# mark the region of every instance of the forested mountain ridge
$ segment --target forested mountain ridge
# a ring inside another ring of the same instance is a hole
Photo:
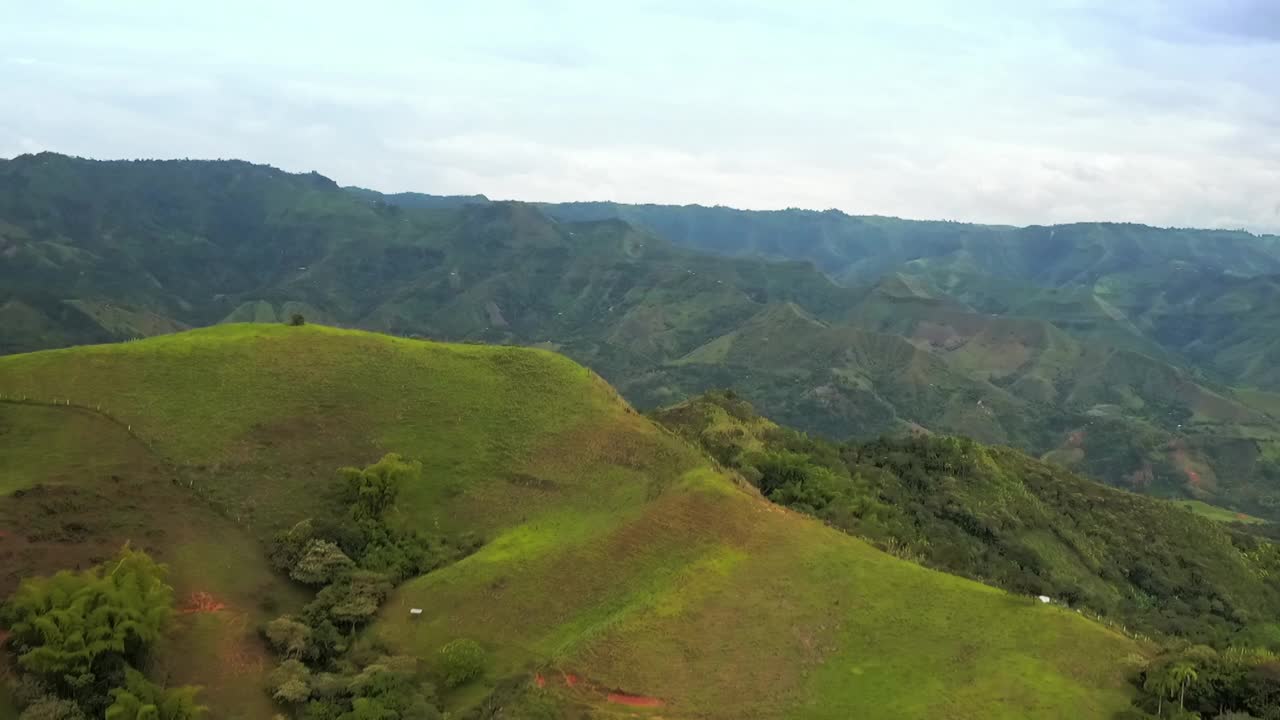
[[[1223,268],[1223,283],[1192,294],[1155,276],[1130,285],[1164,293],[1147,315],[1070,282],[1162,245],[1135,226],[1103,226],[1059,234],[1087,239],[1060,252],[1064,258],[1092,257],[1091,247],[1112,248],[1085,264],[1032,263],[1029,241],[1009,240],[1015,229],[926,222],[920,240],[908,221],[861,219],[881,231],[834,247],[861,247],[862,259],[899,268],[872,283],[843,287],[810,262],[716,255],[679,246],[657,232],[614,217],[569,221],[566,207],[487,201],[482,197],[385,196],[239,161],[98,162],[45,153],[0,162],[0,352],[139,337],[225,321],[284,321],[295,312],[315,321],[445,339],[541,345],[559,350],[599,371],[642,408],[664,405],[710,388],[734,386],[774,418],[834,437],[868,437],[920,427],[1014,445],[1125,487],[1215,501],[1263,514],[1280,514],[1280,396],[1231,386],[1224,374],[1190,359],[1194,352],[1210,353],[1210,330],[1175,347],[1147,330],[1148,325],[1176,328],[1177,300],[1205,308],[1203,326],[1245,302],[1266,303],[1268,280],[1238,274],[1272,269],[1269,241],[1234,233],[1173,232],[1166,256],[1199,258]],[[990,283],[950,262],[934,268],[919,248],[953,249],[959,241],[965,256],[1062,279],[1062,289]],[[1250,378],[1266,378],[1270,367],[1249,355],[1275,333],[1243,330],[1227,337],[1235,350],[1217,354]],[[734,214],[717,208],[712,217],[765,218],[781,234],[791,216],[834,224],[837,213]]]

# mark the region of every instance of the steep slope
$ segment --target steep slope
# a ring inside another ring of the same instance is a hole
[[[1043,594],[1104,615],[1144,632],[1217,645],[1280,645],[1275,616],[1280,610],[1280,548],[1246,531],[1246,525],[1223,526],[1237,516],[1218,509],[1214,520],[1191,513],[1177,504],[1112,489],[1006,448],[986,447],[964,439],[922,436],[834,446],[779,427],[756,414],[749,404],[730,394],[710,393],[655,413],[656,420],[707,449],[715,458],[750,477],[773,500],[813,514],[838,527],[936,567],[1025,593]],[[1260,521],[1244,516],[1253,531]],[[1197,512],[1215,510],[1202,504]]]
[[[992,442],[1028,442],[1026,404],[997,387],[953,371],[942,360],[899,337],[817,320],[793,304],[780,304],[766,308],[731,333],[721,336],[682,358],[620,387],[644,406],[651,406],[718,387],[736,387],[785,422],[832,436],[871,436],[919,424],[955,430],[961,429]]]
[[[459,635],[477,638],[492,655],[483,680],[444,697],[455,711],[476,705],[495,685],[562,707],[612,708],[632,717],[1109,717],[1129,701],[1123,678],[1142,647],[1077,615],[901,561],[804,517],[780,510],[716,470],[694,448],[635,414],[593,373],[553,353],[524,349],[431,343],[309,326],[230,325],[119,345],[87,347],[0,358],[5,430],[53,447],[77,448],[76,439],[97,438],[84,453],[35,454],[6,441],[6,465],[17,472],[0,504],[14,536],[31,537],[43,514],[20,509],[47,493],[128,493],[116,504],[79,497],[104,523],[63,527],[59,553],[126,536],[146,545],[173,565],[180,591],[200,587],[247,603],[237,584],[288,606],[288,586],[266,572],[219,571],[213,551],[259,538],[302,517],[338,517],[335,466],[368,462],[391,450],[425,464],[422,483],[402,489],[394,522],[447,533],[476,532],[486,541],[475,555],[402,586],[368,636],[432,662],[436,648]],[[217,676],[209,695],[222,717],[266,718],[261,703],[243,691],[261,670],[221,679],[231,659],[262,655],[249,633],[229,647],[217,622],[253,627],[254,615],[212,609],[190,615],[162,658],[175,682]],[[187,526],[197,549],[130,519],[164,514],[164,527]],[[5,546],[44,570],[66,556]],[[208,530],[191,519],[211,505],[220,509]],[[410,606],[425,609],[421,620],[409,620]]]

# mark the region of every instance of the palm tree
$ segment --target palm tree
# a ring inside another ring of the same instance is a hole
[[[1194,665],[1186,661],[1179,661],[1168,668],[1166,672],[1172,685],[1179,688],[1179,700],[1180,710],[1185,710],[1184,702],[1186,690],[1190,682],[1199,678]]]
[[[1167,671],[1161,672],[1157,672],[1153,670],[1148,672],[1143,687],[1143,689],[1156,695],[1158,700],[1157,717],[1163,717],[1163,701],[1166,695],[1172,697],[1174,686]]]

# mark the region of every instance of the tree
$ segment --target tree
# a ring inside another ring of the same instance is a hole
[[[421,473],[421,463],[406,461],[396,453],[386,455],[377,462],[364,468],[344,467],[338,471],[345,484],[352,515],[356,519],[377,519],[393,505],[400,488],[406,483],[417,479]]]
[[[334,543],[324,540],[314,539],[309,541],[302,555],[290,573],[291,578],[304,583],[314,585],[324,585],[332,582],[355,567],[355,563]]]
[[[200,691],[200,687],[186,686],[165,689],[151,682],[138,671],[129,668],[126,673],[126,686],[111,690],[112,704],[106,709],[105,720],[195,720],[205,716],[209,708],[198,704],[196,697]]]
[[[276,650],[290,658],[298,658],[307,653],[313,633],[310,627],[290,616],[286,615],[269,622],[264,632],[269,641]]]
[[[311,695],[311,671],[301,661],[294,659],[285,661],[272,672],[268,679],[272,692],[272,696],[279,701],[290,703],[299,703],[307,701]]]
[[[313,525],[310,518],[297,523],[287,531],[282,531],[276,534],[270,546],[269,554],[271,562],[277,569],[287,572],[294,567],[315,535]]]
[[[291,314],[289,324],[291,326],[301,326],[305,324],[305,319],[303,314],[295,312],[296,313]]]
[[[484,669],[485,655],[483,648],[471,639],[457,639],[441,647],[437,654],[439,666],[438,670],[445,685],[451,688],[461,685],[481,675]]]
[[[20,666],[64,687],[80,688],[92,684],[99,659],[108,656],[135,661],[160,637],[172,614],[173,591],[165,582],[166,568],[156,563],[145,553],[131,550],[126,545],[113,561],[80,573],[61,572],[49,578],[31,578],[23,581],[5,608],[1,620],[10,627]]]
[[[1148,671],[1143,686],[1144,690],[1155,695],[1158,701],[1157,716],[1163,716],[1163,701],[1167,695],[1171,698],[1176,686],[1172,684],[1170,675],[1163,669],[1158,671],[1153,669]]]
[[[372,618],[391,589],[391,583],[384,574],[367,571],[354,571],[347,578],[323,588],[317,595],[316,602],[326,606],[328,615],[334,622],[348,625],[352,631],[359,625]]]
[[[1185,693],[1188,685],[1193,681],[1197,679],[1198,675],[1194,665],[1185,661],[1180,661],[1171,665],[1166,671],[1171,685],[1178,688],[1179,694],[1179,706],[1180,710],[1185,710]]]
[[[355,698],[352,703],[353,709],[339,717],[339,720],[398,720],[399,714],[387,708],[377,701],[369,698]]]

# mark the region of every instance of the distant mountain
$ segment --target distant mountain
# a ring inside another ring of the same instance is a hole
[[[787,424],[843,439],[926,428],[1016,446],[1124,487],[1205,500],[1280,517],[1280,395],[1267,390],[1273,370],[1265,360],[1280,326],[1268,320],[1274,239],[1224,233],[1104,225],[1022,229],[845,216],[834,212],[743,213],[726,209],[579,205],[546,206],[346,189],[317,174],[296,175],[239,161],[99,162],[43,153],[0,163],[0,352],[136,338],[225,321],[283,322],[297,312],[314,321],[431,338],[536,345],[559,350],[600,372],[641,408],[657,407],[717,387],[735,387],[764,411]],[[1193,262],[1216,268],[1215,283],[1185,287],[1159,267],[1184,268]]]

